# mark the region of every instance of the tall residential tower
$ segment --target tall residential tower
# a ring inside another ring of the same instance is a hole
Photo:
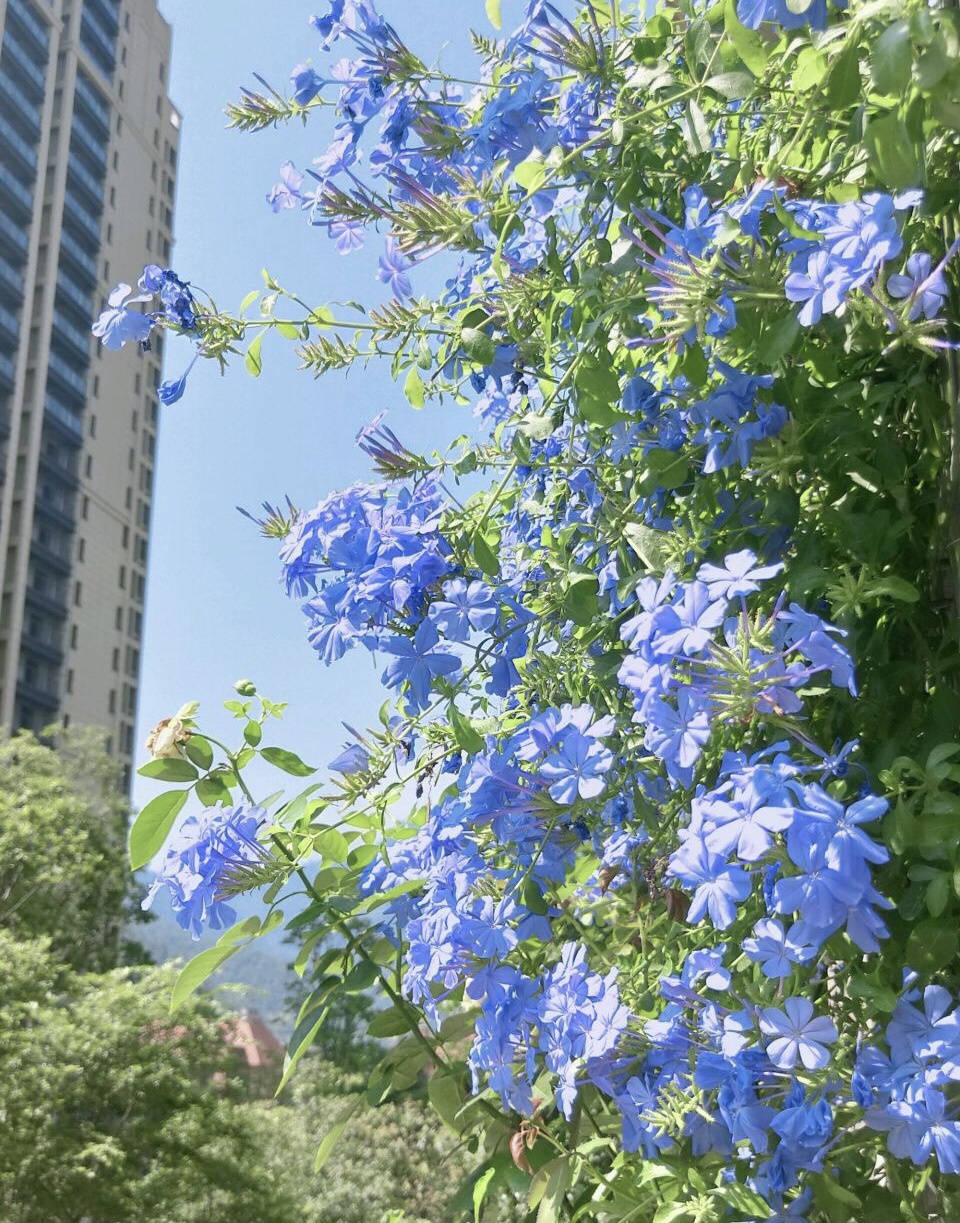
[[[0,567],[0,727],[40,729],[53,722],[106,727],[112,752],[129,767],[132,758],[156,437],[161,340],[144,354],[132,345],[110,355],[109,374],[101,372],[101,350],[89,330],[114,282],[149,263],[169,264],[180,118],[167,97],[171,31],[152,0],[0,0]]]

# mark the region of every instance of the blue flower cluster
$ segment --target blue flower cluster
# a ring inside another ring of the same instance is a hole
[[[758,619],[749,615],[746,596],[758,591],[762,582],[780,572],[783,564],[760,565],[754,553],[747,550],[727,556],[723,565],[704,564],[692,582],[679,582],[670,571],[662,579],[644,578],[637,587],[638,612],[623,624],[620,635],[631,648],[619,671],[619,679],[632,695],[635,721],[645,727],[645,746],[664,763],[670,780],[688,786],[717,714],[749,717],[754,711],[799,713],[803,703],[798,693],[817,672],[828,671],[832,683],[855,691],[851,656],[838,639],[842,631],[794,604],[785,609],[782,598],[768,616]]]
[[[164,319],[183,331],[194,331],[197,324],[197,304],[188,284],[170,270],[152,264],[146,266],[138,282],[141,293],[132,297],[129,284],[118,284],[108,297],[108,308],[102,312],[92,328],[93,334],[99,338],[106,349],[120,349],[128,340],[146,346],[152,329],[160,319]],[[135,304],[153,301],[159,293],[161,309],[148,313],[132,309]]]
[[[266,819],[266,812],[261,808],[241,803],[231,808],[221,804],[205,808],[200,814],[185,819],[169,842],[160,868],[142,905],[143,909],[149,909],[162,888],[167,890],[175,919],[182,928],[190,931],[195,939],[199,938],[205,925],[215,930],[236,922],[236,912],[225,900],[225,889],[232,877],[263,861],[266,853],[257,839],[257,830]]]
[[[842,315],[854,291],[874,298],[880,270],[902,252],[901,216],[922,203],[922,192],[913,189],[894,196],[874,191],[840,205],[809,199],[789,199],[785,188],[761,181],[742,197],[724,204],[710,201],[698,185],[684,191],[684,222],[677,226],[656,212],[634,210],[642,229],[623,227],[624,235],[641,250],[640,264],[652,277],[647,296],[681,343],[721,337],[735,327],[738,292],[749,287],[751,262],[776,257],[790,258],[783,291],[789,301],[802,304],[797,316],[802,326],[817,324],[824,315]],[[888,277],[887,290],[892,298],[908,298],[907,322],[934,318],[947,296],[943,270],[946,259],[932,269],[930,255],[919,251],[908,258],[906,270]],[[792,234],[783,229],[781,218],[788,212],[797,226]],[[899,316],[887,308],[887,324],[896,329],[903,324]],[[634,345],[662,342],[662,338],[634,339]]]
[[[423,622],[431,592],[454,571],[450,547],[439,530],[443,498],[431,483],[393,493],[386,485],[357,484],[322,501],[313,511],[297,513],[280,552],[288,593],[307,598],[303,608],[309,620],[309,641],[327,664],[360,643],[369,649],[383,648],[398,659],[389,672],[393,685],[412,680],[415,698],[418,702],[437,658],[449,656],[435,650],[438,638],[431,622]]]
[[[463,985],[482,1011],[470,1060],[477,1083],[484,1076],[508,1107],[528,1115],[533,1111],[532,1086],[542,1063],[557,1077],[560,1104],[568,1117],[575,1096],[577,1078],[586,1064],[610,1051],[627,1026],[628,1013],[620,1000],[614,972],[602,977],[588,971],[583,947],[569,941],[562,946],[559,964],[532,978],[510,962],[511,953],[528,938],[552,939],[552,915],[543,897],[547,887],[564,879],[584,836],[583,813],[601,813],[614,755],[602,740],[614,730],[613,718],[597,718],[588,706],[566,706],[542,711],[502,742],[464,763],[452,789],[431,810],[427,824],[415,838],[393,843],[388,862],[377,858],[365,872],[364,891],[371,896],[417,880],[424,886],[418,895],[409,892],[391,901],[381,912],[383,929],[395,929],[407,944],[404,988],[409,998],[434,1017],[442,1000]]]
[[[828,21],[828,0],[810,0],[808,4],[791,6],[786,0],[737,0],[737,16],[744,26],[750,29],[757,29],[764,23],[776,24],[788,29],[810,28],[814,30],[824,30]],[[847,0],[832,0],[832,6],[839,9],[847,8]]]
[[[960,1115],[955,1084],[960,1080],[960,1014],[950,993],[941,986],[928,985],[921,993],[911,987],[899,1000],[884,1034],[887,1053],[876,1045],[864,1045],[858,1052],[852,1083],[857,1100],[865,1110],[864,1121],[870,1127],[887,1133],[890,1152],[922,1166],[935,1154],[942,1172],[960,1173]]]

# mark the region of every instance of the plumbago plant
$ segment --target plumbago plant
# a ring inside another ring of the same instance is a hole
[[[343,992],[381,991],[371,1035],[393,1039],[369,1086],[377,1101],[428,1073],[432,1104],[477,1153],[478,1171],[458,1202],[478,1217],[499,1186],[525,1181],[537,1219],[876,1221],[956,1218],[960,1209],[960,770],[957,614],[960,603],[960,486],[952,303],[960,142],[960,15],[926,0],[667,0],[646,16],[616,0],[530,1],[520,28],[497,39],[476,35],[476,81],[451,80],[419,58],[367,0],[335,0],[309,23],[333,67],[295,66],[286,94],[262,83],[228,111],[241,130],[331,117],[328,147],[304,171],[287,162],[268,198],[274,210],[299,212],[344,254],[379,241],[381,304],[310,304],[268,276],[236,315],[222,313],[171,269],[145,268],[137,298],[121,285],[95,328],[109,348],[165,327],[195,338],[198,357],[261,371],[263,342],[291,341],[313,375],[385,358],[412,406],[441,399],[459,436],[435,455],[413,454],[380,418],[358,434],[378,476],[304,508],[266,509],[262,531],[278,541],[287,593],[302,603],[309,642],[328,666],[354,648],[376,652],[390,701],[321,776],[283,748],[262,743],[282,708],[238,684],[238,746],[214,742],[191,704],[156,730],[144,774],[176,785],[148,803],[130,833],[135,868],[154,857],[189,800],[195,805],[168,845],[158,879],[186,928],[229,927],[183,971],[175,1002],[251,939],[284,922],[284,897],[305,890],[310,904],[286,925],[305,934],[296,968],[313,983],[289,1048],[285,1079]],[[310,782],[299,794],[257,801],[244,777],[254,756]],[[267,915],[232,925],[231,894],[261,888]],[[438,299],[416,296],[417,267],[439,259],[449,279]],[[186,377],[160,387],[166,403],[182,396]]]

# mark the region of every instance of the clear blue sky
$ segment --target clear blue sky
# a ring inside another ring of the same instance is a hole
[[[270,698],[290,702],[281,741],[315,765],[333,758],[343,738],[340,722],[368,725],[383,697],[370,656],[356,652],[327,669],[307,646],[302,613],[281,591],[275,546],[234,509],[238,504],[255,511],[264,500],[311,506],[334,489],[369,476],[368,461],[353,445],[357,429],[383,409],[390,409],[389,423],[411,447],[429,449],[470,428],[470,410],[449,405],[417,413],[407,407],[384,366],[316,380],[298,370],[289,345],[267,337],[262,378],[253,381],[238,365],[221,378],[212,362],[196,365],[181,403],[162,411],[149,569],[138,743],[153,724],[188,700],[199,700],[211,730],[224,732],[230,722],[220,708],[237,678],[249,675]],[[226,129],[223,108],[257,72],[282,90],[295,63],[309,61],[320,70],[328,60],[307,20],[311,12],[326,12],[326,0],[265,4],[260,0],[161,0],[161,10],[173,26],[171,96],[183,115],[173,265],[181,275],[210,292],[224,308],[236,309],[246,292],[261,285],[261,266],[313,304],[350,297],[373,302],[385,291],[375,282],[376,248],[345,259],[299,212],[272,213],[264,198],[287,157],[302,167],[326,148],[324,123],[245,135]],[[492,33],[481,0],[380,0],[378,7],[413,48],[460,72],[473,64],[468,28]],[[190,358],[189,344],[168,344],[166,376],[178,376]],[[157,784],[137,779],[134,798],[141,804],[156,792]],[[519,17],[520,0],[504,0],[504,21]],[[132,281],[140,271],[131,267],[122,276]]]

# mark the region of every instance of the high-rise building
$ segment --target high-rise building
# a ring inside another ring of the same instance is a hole
[[[180,120],[167,95],[171,33],[154,0],[0,0],[0,622],[0,727],[40,729],[55,722],[106,727],[112,752],[128,766],[132,759],[157,425],[157,402],[162,340],[145,353],[132,344],[110,355],[108,372],[90,328],[114,282],[151,262],[169,264]]]

